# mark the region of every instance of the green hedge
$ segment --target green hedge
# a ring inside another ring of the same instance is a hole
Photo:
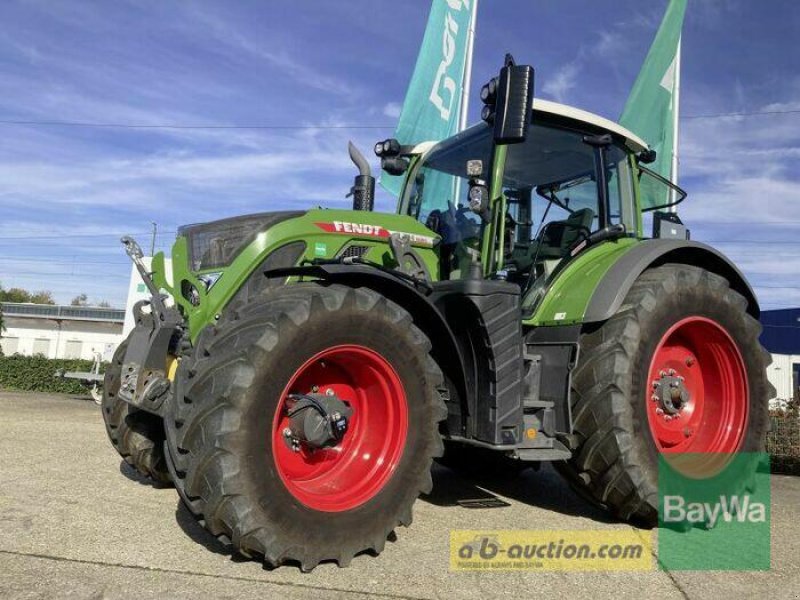
[[[87,394],[87,389],[77,380],[59,378],[54,375],[58,370],[71,371],[90,372],[93,364],[91,360],[73,359],[49,359],[42,356],[24,356],[15,354],[11,356],[0,356],[0,389],[54,393]],[[106,365],[101,365],[101,373]]]

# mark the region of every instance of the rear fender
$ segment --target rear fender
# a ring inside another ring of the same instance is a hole
[[[761,312],[754,292],[742,273],[730,260],[717,250],[705,244],[684,240],[666,240],[654,239],[640,242],[619,258],[607,272],[595,289],[588,304],[583,320],[586,323],[605,321],[619,311],[628,292],[639,276],[646,270],[667,263],[677,263],[697,266],[726,278],[733,289],[746,298],[748,305],[748,313],[757,319]]]
[[[748,313],[757,318],[760,311],[754,292],[739,269],[725,256],[710,246],[693,241],[660,239],[641,240],[623,238],[592,247],[580,253],[554,275],[552,281],[548,282],[546,293],[522,322],[529,326],[558,326],[600,322],[605,321],[619,311],[632,285],[645,270],[667,263],[696,265],[727,278],[732,288],[744,296],[748,304]]]

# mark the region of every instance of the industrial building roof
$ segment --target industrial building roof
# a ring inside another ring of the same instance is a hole
[[[2,302],[0,306],[5,317],[37,318],[44,319],[105,322],[122,324],[124,322],[125,310],[112,308],[40,304],[26,303],[16,303]]]
[[[766,311],[762,311],[760,319],[763,327],[763,331],[760,339],[762,344],[771,354],[800,355],[800,308],[792,308]]]

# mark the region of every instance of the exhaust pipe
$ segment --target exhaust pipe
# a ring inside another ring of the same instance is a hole
[[[374,207],[375,179],[372,175],[369,164],[363,155],[352,142],[348,142],[348,149],[350,158],[359,170],[359,174],[354,179],[354,184],[347,197],[353,196],[353,210],[372,211]]]

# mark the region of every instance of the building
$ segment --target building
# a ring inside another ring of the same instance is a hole
[[[4,355],[19,354],[26,355],[41,354],[49,358],[80,358],[92,360],[99,351],[103,361],[110,361],[117,347],[135,326],[132,309],[135,303],[149,298],[149,293],[135,266],[131,263],[131,272],[125,309],[20,303],[1,303],[5,330],[0,333],[0,346]],[[171,259],[165,259],[166,278],[171,279]],[[144,257],[144,263],[148,269],[152,258]]]
[[[128,336],[135,326],[133,312],[133,308],[136,303],[143,300],[149,300],[150,294],[138,271],[132,262],[124,320],[124,324],[122,332],[123,339]],[[164,258],[166,280],[172,282],[172,266],[170,258]],[[146,268],[150,269],[152,257],[143,257],[143,262]]]
[[[18,354],[27,355],[41,354],[49,358],[79,358],[92,360],[98,352],[104,360],[109,360],[122,338],[124,310],[110,308],[50,305],[23,303],[2,303],[4,329],[0,342],[4,355]]]
[[[785,400],[800,399],[800,308],[764,311],[760,314],[763,328],[761,343],[771,353],[773,361],[768,370],[768,378],[776,390],[776,399]]]

